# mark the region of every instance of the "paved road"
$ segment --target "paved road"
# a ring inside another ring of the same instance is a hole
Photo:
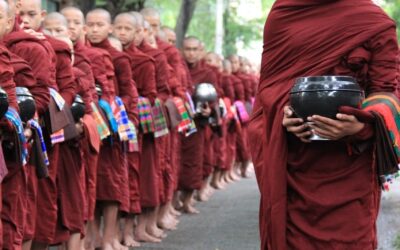
[[[169,233],[167,238],[160,244],[145,244],[140,248],[135,248],[142,250],[241,250],[259,250],[258,223],[258,207],[259,195],[256,183],[254,178],[240,181],[231,185],[225,190],[216,192],[211,199],[211,200],[205,203],[198,203],[196,207],[200,210],[200,214],[191,216],[183,216],[179,225],[178,230]]]

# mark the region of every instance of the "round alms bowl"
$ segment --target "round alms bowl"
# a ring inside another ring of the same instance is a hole
[[[22,87],[16,87],[16,91],[17,101],[19,107],[19,111],[20,117],[23,122],[26,122],[34,118],[36,111],[36,105],[35,100],[33,96],[30,92],[28,88]]]
[[[80,95],[76,95],[74,102],[71,107],[71,110],[74,120],[76,123],[80,121],[80,120],[85,114],[85,104],[81,96]]]
[[[346,76],[313,76],[311,77],[305,77],[297,78],[295,84],[290,92],[290,104],[293,109],[296,116],[305,120],[312,115],[318,115],[330,118],[335,120],[339,108],[342,106],[348,106],[356,108],[360,107],[364,97],[364,92],[357,83],[354,78]]]

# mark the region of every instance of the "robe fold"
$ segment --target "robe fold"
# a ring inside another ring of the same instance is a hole
[[[100,153],[98,172],[98,177],[97,200],[104,201],[115,201],[120,203],[120,211],[128,213],[129,211],[129,196],[125,195],[129,193],[129,188],[128,181],[129,179],[126,155],[120,142],[116,141],[112,146],[103,147],[101,149],[109,151],[111,147],[111,151],[106,154]],[[106,40],[98,44],[92,44],[92,47],[101,48],[107,51],[111,56],[114,68],[114,85],[115,95],[121,97],[127,111],[129,118],[135,122],[138,118],[137,109],[138,95],[132,75],[131,64],[131,58],[126,53],[117,51],[116,49],[112,47],[107,38]],[[109,157],[114,156],[109,159],[104,159],[104,157]]]
[[[380,191],[376,174],[372,145],[359,154],[349,154],[347,149],[348,145],[344,140],[334,141],[303,143],[282,127],[283,109],[289,100],[289,92],[298,77],[318,75],[346,75],[353,76],[365,91],[367,95],[374,92],[393,92],[397,83],[397,71],[396,56],[398,49],[394,22],[376,4],[366,0],[354,1],[280,0],[275,3],[266,22],[264,33],[264,47],[260,83],[253,113],[249,127],[252,156],[261,193],[260,220],[261,249],[376,249],[376,221],[379,208]]]
[[[149,193],[159,192],[152,189],[159,184],[154,184],[158,181],[158,177],[151,174],[157,168],[155,159],[156,145],[151,141],[147,141],[151,138],[148,136],[144,136],[142,140],[141,151],[140,155],[138,156],[134,153],[128,153],[128,165],[130,188],[130,213],[138,213],[141,211],[141,207],[147,207],[151,204],[158,204],[158,199],[151,201],[151,197],[155,197]],[[133,79],[135,80],[137,89],[140,96],[148,98],[153,105],[157,95],[156,72],[154,59],[150,56],[141,51],[133,44],[129,47],[124,50],[132,59],[132,69]],[[146,201],[147,202],[141,204],[141,200]],[[134,125],[138,126],[138,122]],[[146,158],[142,157],[146,154]],[[144,199],[140,199],[143,195]]]

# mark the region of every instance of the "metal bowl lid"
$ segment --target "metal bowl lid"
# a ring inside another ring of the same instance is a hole
[[[33,99],[33,96],[29,90],[28,88],[24,87],[16,87],[16,95],[19,96],[28,97],[32,97]]]
[[[296,79],[295,84],[290,92],[291,94],[301,92],[329,91],[349,91],[362,92],[362,90],[354,78],[349,76],[309,76],[307,77],[301,77]]]

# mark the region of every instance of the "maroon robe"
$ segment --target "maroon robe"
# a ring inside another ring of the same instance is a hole
[[[395,57],[398,49],[394,22],[377,6],[370,1],[322,1],[310,0],[296,1],[282,0],[276,2],[265,25],[264,38],[264,48],[260,84],[249,131],[254,164],[261,193],[260,220],[260,227],[262,243],[261,249],[376,249],[376,220],[378,211],[380,194],[373,157],[372,145],[360,154],[348,154],[348,143],[342,140],[336,141],[303,143],[292,134],[286,132],[282,126],[283,108],[288,104],[289,92],[296,78],[311,75],[349,75],[355,77],[367,95],[374,92],[391,92],[395,90],[397,70]],[[358,135],[353,135],[350,141],[365,140]],[[309,25],[316,22],[320,25]]]
[[[184,190],[200,189],[202,184],[203,179],[211,174],[213,168],[212,161],[213,161],[211,139],[212,134],[209,127],[205,121],[204,123],[204,118],[195,118],[197,132],[187,137],[182,136],[181,145],[182,154],[181,164],[181,168],[179,176],[179,189]],[[188,66],[193,85],[205,82],[215,84],[218,80],[214,72],[208,67],[201,66],[198,62],[198,64]]]
[[[168,99],[171,94],[171,90],[169,85],[170,77],[169,73],[170,71],[167,58],[165,54],[162,50],[151,47],[147,42],[143,41],[141,45],[138,47],[141,51],[155,59],[156,73],[156,80],[157,96],[163,104]],[[165,194],[166,187],[165,183],[167,183],[164,177],[169,176],[170,162],[170,135],[167,135],[154,139],[156,146],[156,159],[155,159],[157,170],[159,203],[164,203],[168,200]]]
[[[129,195],[125,195],[129,193],[129,178],[127,162],[125,158],[127,154],[123,153],[122,144],[115,140],[112,146],[102,147],[107,153],[100,153],[98,172],[97,199],[99,201],[115,201],[120,203],[120,210],[123,212],[129,212]],[[138,96],[134,81],[133,80],[131,66],[131,59],[126,53],[120,52],[113,48],[107,39],[98,44],[92,44],[93,47],[105,49],[110,54],[114,67],[114,71],[115,75],[114,80],[114,85],[115,95],[121,97],[128,113],[129,118],[133,120],[137,119],[137,106]]]
[[[142,143],[140,156],[137,156],[136,153],[128,153],[128,157],[130,192],[130,213],[138,213],[141,211],[141,207],[153,207],[158,205],[158,185],[156,171],[156,148],[153,140],[146,136],[145,136],[140,140]],[[132,59],[132,69],[133,77],[136,83],[137,89],[140,96],[148,98],[152,104],[157,96],[156,79],[155,63],[153,58],[138,49],[132,43],[131,46],[124,50]],[[148,157],[143,158],[144,154]]]
[[[50,96],[48,87],[55,85],[55,68],[51,61],[43,60],[43,58],[49,58],[48,49],[42,41],[20,30],[16,26],[13,32],[6,35],[3,40],[8,49],[26,61],[33,75],[34,81],[28,81],[31,77],[26,73],[20,74],[16,74],[16,83],[20,82],[21,86],[30,82],[34,85],[28,87],[35,98],[36,104],[36,110],[41,117],[47,109]],[[36,201],[38,180],[35,171],[35,167],[28,164],[26,168],[26,212],[25,210],[26,217],[23,236],[25,240],[33,239],[35,230],[37,209]],[[21,70],[25,68],[24,64],[20,64]],[[28,79],[24,79],[27,75]],[[19,217],[21,215],[15,215]]]
[[[75,55],[74,67],[79,69],[86,76],[82,76],[82,80],[86,82],[88,89],[81,88],[81,91],[87,91],[87,94],[83,95],[84,103],[85,101],[86,114],[90,115],[92,111],[89,103],[93,102],[97,103],[98,96],[95,87],[95,81],[102,82],[107,82],[107,77],[102,68],[101,63],[104,60],[101,54],[94,49],[87,47],[81,42],[78,42],[74,45]],[[81,148],[83,156],[82,156],[84,167],[84,173],[82,176],[82,182],[84,193],[84,206],[83,219],[86,221],[92,221],[94,218],[96,199],[97,168],[99,152],[91,148],[89,128],[85,127],[84,137],[81,141]],[[93,70],[97,70],[96,79],[94,76]],[[97,62],[97,64],[92,64],[92,60]]]

